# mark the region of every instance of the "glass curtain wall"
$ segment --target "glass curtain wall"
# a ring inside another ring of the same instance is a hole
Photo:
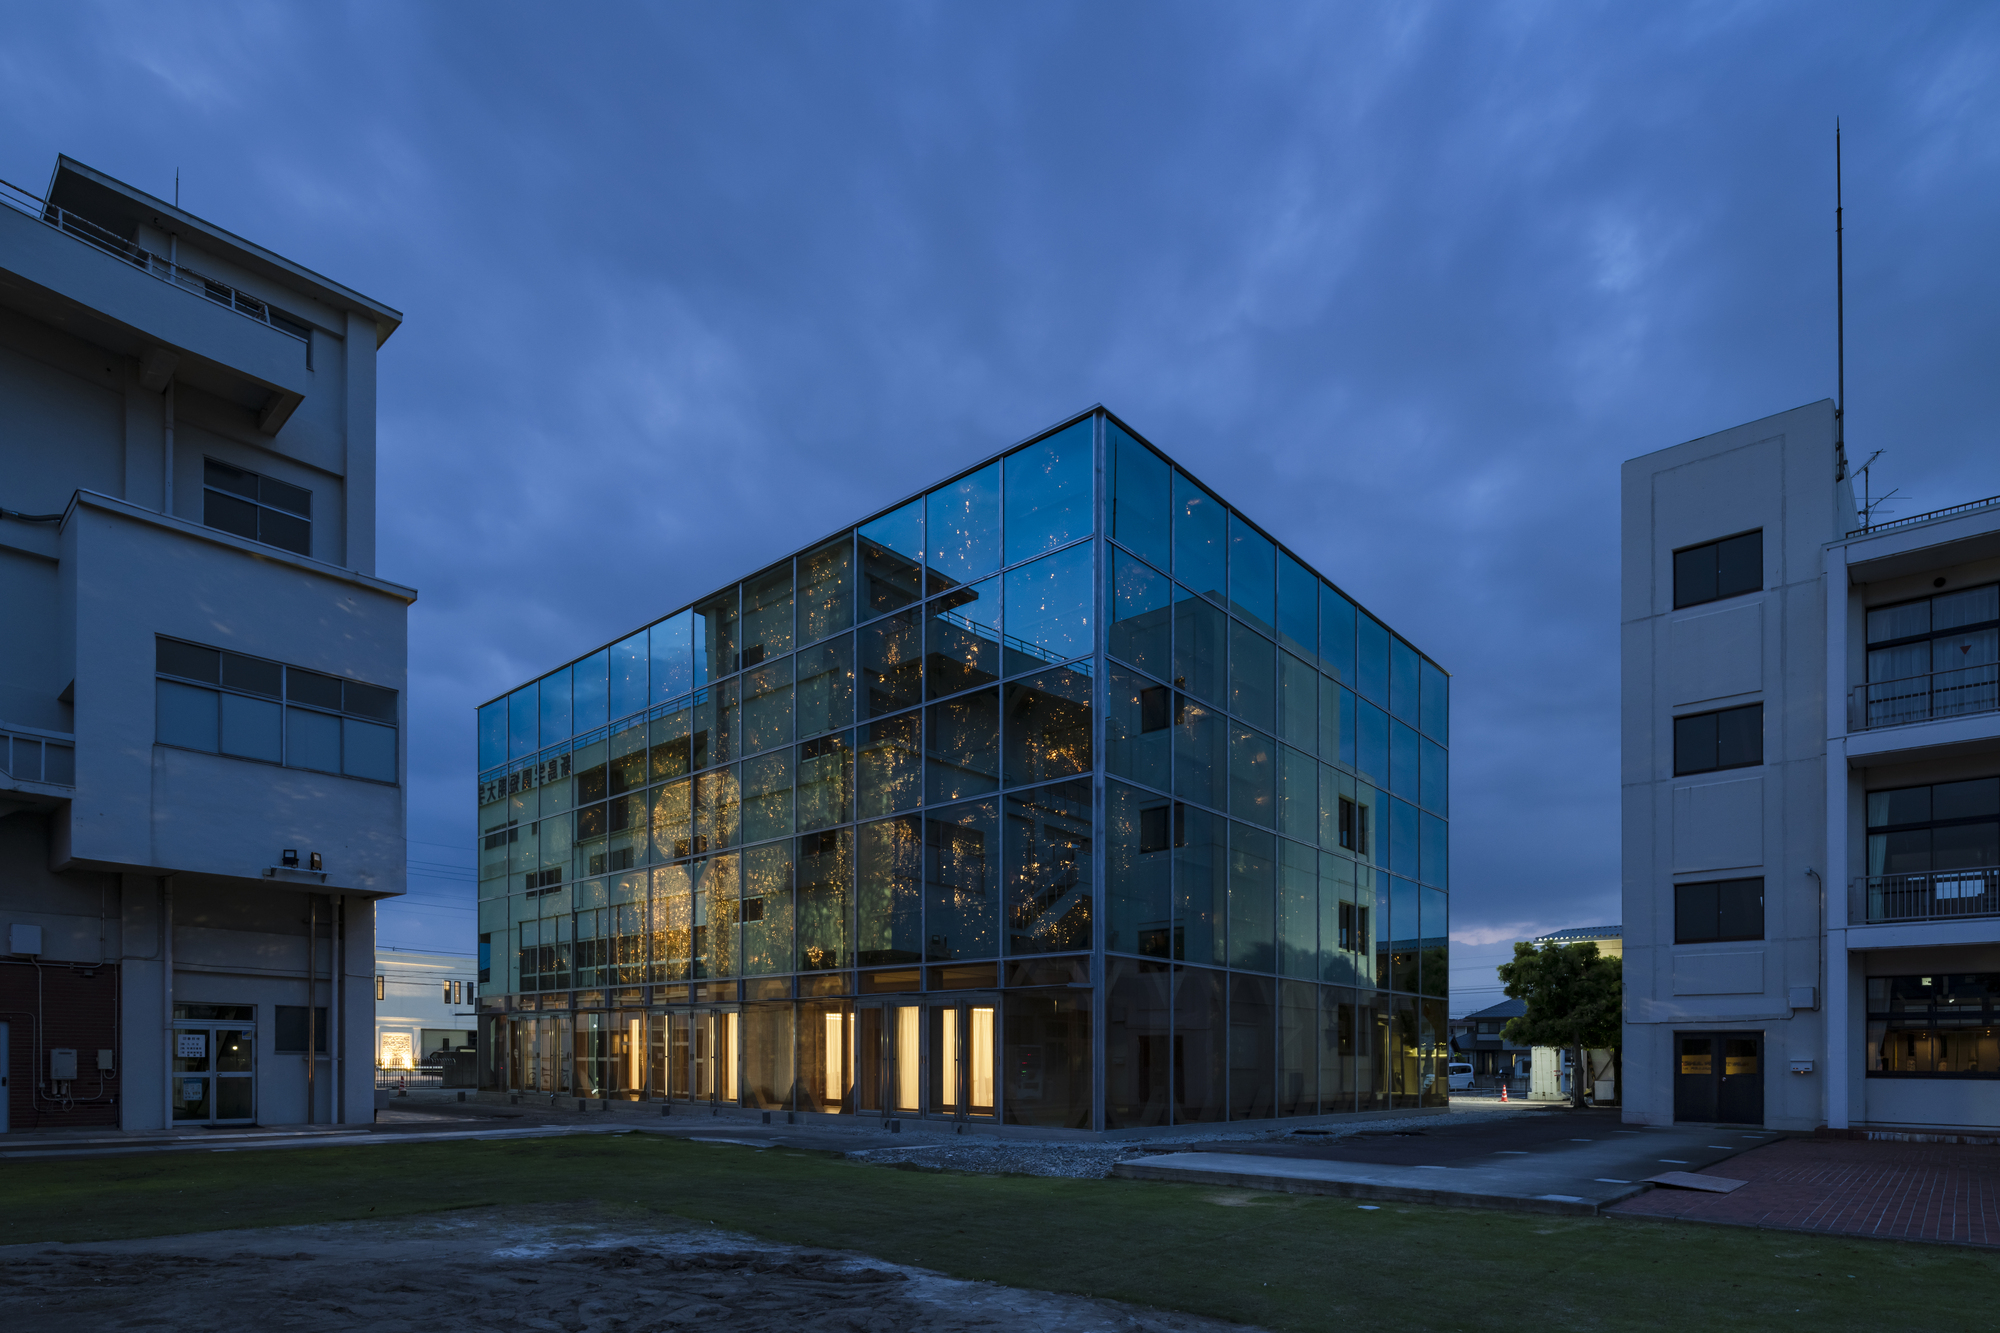
[[[523,1090],[721,1100],[768,1109],[993,1117],[1008,1123],[1107,1129],[1443,1103],[1449,682],[1441,670],[1167,460],[1101,413],[1073,422],[479,708],[479,926],[489,1001],[520,1016],[498,1080]]]

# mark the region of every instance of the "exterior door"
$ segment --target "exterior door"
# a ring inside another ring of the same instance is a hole
[[[254,1060],[255,1032],[251,1028],[197,1026],[176,1024],[172,1034],[171,1089],[172,1119],[178,1123],[249,1123],[255,1120]]]
[[[997,1080],[997,1003],[995,997],[966,995],[941,1004],[934,1001],[929,1010],[928,1057],[928,1109],[933,1116],[957,1119],[993,1119],[996,1110],[995,1091]]]
[[[734,1010],[702,1009],[689,1013],[689,1081],[692,1098],[696,1103],[734,1104],[738,1101],[736,1052],[739,1016]]]
[[[1677,1121],[1708,1123],[1763,1124],[1762,1034],[1753,1032],[1675,1033],[1675,1089],[1674,1114]]]

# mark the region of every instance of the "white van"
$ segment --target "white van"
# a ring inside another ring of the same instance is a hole
[[[1447,1065],[1448,1087],[1452,1091],[1471,1090],[1473,1082],[1473,1064],[1453,1062]]]

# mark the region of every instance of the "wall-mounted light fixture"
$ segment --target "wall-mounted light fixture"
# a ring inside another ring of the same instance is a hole
[[[309,868],[314,871],[324,871],[321,853],[315,852],[311,852],[310,857]]]
[[[297,849],[283,849],[280,863],[286,868],[297,868],[299,864],[299,854]]]

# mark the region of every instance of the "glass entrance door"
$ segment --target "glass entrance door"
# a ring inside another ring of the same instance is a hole
[[[254,1070],[254,1028],[225,1027],[176,1023],[173,1032],[170,1097],[174,1123],[250,1123],[255,1119]]]
[[[856,1003],[853,1020],[855,1039],[853,1095],[856,1112],[888,1116],[917,1115],[923,1113],[924,1009],[919,1003],[862,1000]]]
[[[929,1112],[937,1116],[958,1119],[989,1119],[994,1116],[997,1067],[997,1002],[989,996],[956,996],[946,1003],[931,1003],[926,1046],[929,1059]]]
[[[687,1013],[687,1084],[691,1099],[698,1103],[735,1104],[738,1100],[737,1075],[737,1043],[740,1015],[734,1010],[698,1009]]]
[[[1763,1123],[1762,1033],[1708,1032],[1674,1034],[1675,1082],[1674,1115],[1677,1122],[1759,1124]]]

